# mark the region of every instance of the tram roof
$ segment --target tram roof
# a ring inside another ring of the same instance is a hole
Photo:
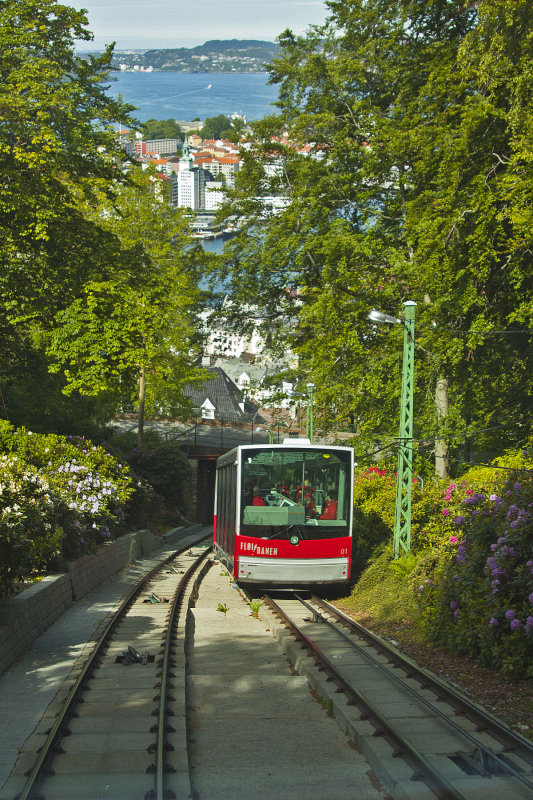
[[[288,450],[330,451],[333,452],[340,451],[353,453],[353,447],[322,444],[317,444],[311,443],[309,439],[286,438],[283,443],[276,443],[264,444],[264,443],[240,445],[237,446],[220,457],[217,462],[221,466],[235,460],[239,452],[255,451],[261,450],[267,453],[277,450]]]

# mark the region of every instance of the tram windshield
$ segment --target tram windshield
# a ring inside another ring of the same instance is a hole
[[[264,448],[244,451],[241,473],[241,533],[246,535],[268,537],[298,534],[303,538],[329,538],[349,535],[351,484],[351,462],[349,453],[344,451],[291,448],[281,450]]]

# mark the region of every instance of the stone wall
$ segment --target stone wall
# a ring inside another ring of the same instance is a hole
[[[184,533],[191,533],[201,528],[200,524],[187,529],[180,528],[173,529],[163,536],[156,536],[147,530],[137,531],[100,547],[97,552],[65,564],[65,573],[50,575],[14,597],[0,601],[0,674],[31,645],[34,640],[40,635],[76,601],[117,572],[135,561],[176,540]]]

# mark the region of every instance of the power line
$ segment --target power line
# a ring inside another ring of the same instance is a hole
[[[447,332],[458,336],[465,335],[475,335],[477,334],[483,336],[500,335],[533,334],[533,329],[492,330],[486,331],[469,330],[449,329],[438,326],[430,326],[417,324],[417,330],[430,330],[436,333]]]

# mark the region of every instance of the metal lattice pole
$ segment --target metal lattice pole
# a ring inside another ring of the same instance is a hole
[[[308,399],[307,409],[306,430],[306,434],[311,443],[313,443],[313,437],[314,433],[313,428],[313,392],[315,388],[314,384],[308,382],[307,387]]]
[[[394,536],[394,559],[410,552],[411,535],[412,460],[413,446],[413,404],[414,382],[414,343],[415,313],[416,303],[412,301],[405,302],[404,337],[399,438]]]

